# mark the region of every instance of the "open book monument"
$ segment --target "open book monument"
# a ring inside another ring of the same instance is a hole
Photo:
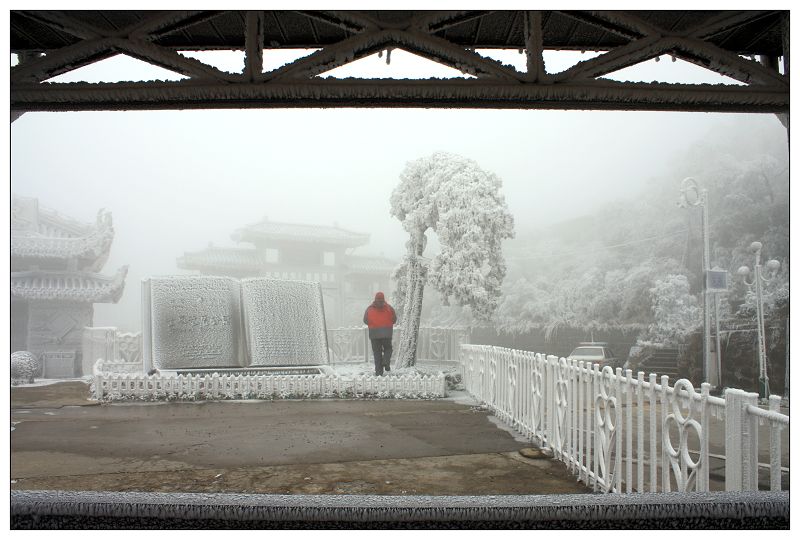
[[[143,341],[142,345],[145,369],[182,370],[257,368],[284,366],[316,366],[328,364],[328,352],[324,311],[320,284],[315,282],[252,278],[239,280],[226,277],[200,276],[171,276],[146,278],[142,284]]]

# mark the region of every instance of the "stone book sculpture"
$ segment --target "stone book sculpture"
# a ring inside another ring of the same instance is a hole
[[[239,280],[227,277],[199,276],[168,276],[145,279],[142,284],[143,350],[146,369],[171,370],[323,365],[329,363],[322,293],[319,283],[258,278]]]
[[[302,365],[327,363],[327,344],[322,295],[319,283],[304,281],[293,281],[257,278],[241,280],[241,297],[247,350],[251,366]]]

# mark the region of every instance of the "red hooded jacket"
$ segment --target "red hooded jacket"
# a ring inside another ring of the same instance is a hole
[[[375,300],[365,311],[363,321],[369,328],[369,338],[373,339],[392,338],[393,326],[397,321],[397,317],[395,311],[392,306],[385,302],[383,293],[376,293]]]

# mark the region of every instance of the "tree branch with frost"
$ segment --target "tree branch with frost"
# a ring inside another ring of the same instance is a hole
[[[401,309],[403,325],[398,356],[398,367],[414,365],[416,360],[416,346],[425,284],[433,285],[447,305],[452,300],[461,306],[468,307],[478,320],[488,320],[496,310],[506,269],[501,247],[502,241],[514,236],[513,219],[500,192],[502,182],[495,174],[483,170],[476,162],[457,155],[440,152],[408,163],[400,178],[400,182],[391,195],[391,215],[399,219],[409,235],[406,255],[395,276],[398,284],[396,300]],[[441,249],[435,257],[429,259],[423,256],[427,241],[426,232],[430,229],[437,234]]]

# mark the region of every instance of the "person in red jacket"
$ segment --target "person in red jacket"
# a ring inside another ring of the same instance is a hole
[[[374,302],[365,310],[363,321],[369,328],[369,336],[372,346],[374,358],[376,376],[382,376],[385,371],[390,371],[390,361],[392,353],[392,340],[393,326],[397,320],[395,310],[385,301],[384,292],[376,292]]]

